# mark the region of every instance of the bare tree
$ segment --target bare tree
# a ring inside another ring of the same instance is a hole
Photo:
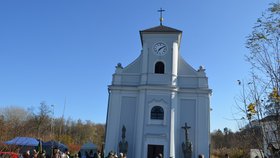
[[[51,110],[50,106],[45,103],[46,102],[41,102],[39,107],[38,108],[38,112],[33,112],[33,114],[31,119],[29,119],[29,126],[31,126],[30,129],[34,129],[33,133],[36,133],[35,137],[43,139],[45,137],[50,135],[51,129],[51,121],[52,123],[51,116]]]
[[[27,129],[23,126],[28,119],[29,119],[31,115],[28,111],[23,108],[15,106],[10,106],[0,109],[1,123],[3,131],[1,131],[6,133],[2,133],[7,137],[3,137],[3,139],[9,139],[19,135],[25,132]]]
[[[273,143],[276,147],[280,147],[279,135],[280,125],[280,97],[279,93],[280,87],[280,53],[279,49],[280,39],[280,3],[272,3],[270,7],[264,12],[260,18],[258,18],[251,34],[247,37],[246,46],[251,52],[246,57],[247,61],[251,64],[251,79],[246,83],[239,81],[239,83],[242,87],[241,97],[238,99],[242,104],[239,106],[245,115],[244,117],[248,122],[250,127],[254,127],[257,126],[262,127],[264,150],[266,150],[269,143]]]

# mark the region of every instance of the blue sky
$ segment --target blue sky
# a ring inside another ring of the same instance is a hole
[[[257,19],[272,1],[258,0],[233,0],[229,1],[221,0],[204,1],[200,0],[152,0],[134,1],[126,0],[112,1],[90,0],[25,0],[1,0],[0,6],[0,107],[14,105],[29,108],[38,106],[43,101],[50,105],[54,105],[54,117],[62,117],[65,99],[66,103],[64,114],[65,118],[88,120],[98,123],[105,123],[108,97],[107,86],[111,84],[112,75],[118,62],[125,66],[134,60],[140,54],[141,46],[139,31],[159,25],[159,14],[157,10],[161,7],[166,10],[163,14],[164,18],[163,24],[183,31],[180,53],[186,61],[196,69],[201,65],[205,66],[210,88],[214,90],[211,99],[211,130],[228,127],[236,131],[239,127],[234,118],[240,118],[235,102],[240,90],[236,80],[248,78],[249,66],[244,59],[244,55],[249,52],[245,47],[246,36],[250,34]]]

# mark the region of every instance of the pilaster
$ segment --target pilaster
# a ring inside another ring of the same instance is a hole
[[[175,92],[171,92],[171,100],[170,117],[170,144],[169,143],[170,147],[170,153],[169,157],[171,158],[175,158],[175,132],[174,134],[175,126],[175,110],[177,106],[177,93]]]
[[[143,56],[142,61],[142,69],[141,74],[142,72],[141,77],[141,84],[143,85],[147,83],[147,79],[148,65],[148,48],[146,43],[144,43],[143,46],[142,52]]]
[[[139,104],[137,111],[137,124],[135,126],[136,130],[135,135],[135,147],[134,152],[135,150],[134,158],[142,158],[144,157],[143,148],[143,130],[144,122],[145,110],[146,94],[146,90],[140,90],[139,97]]]
[[[173,47],[172,52],[173,50],[172,55],[172,84],[173,86],[177,85],[177,81],[178,65],[178,44],[177,42],[173,42]]]

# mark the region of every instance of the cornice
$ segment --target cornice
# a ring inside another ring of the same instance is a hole
[[[158,91],[158,90],[174,92],[185,93],[199,93],[208,94],[212,94],[212,89],[204,88],[180,88],[175,86],[159,85],[149,85],[131,86],[123,86],[109,85],[108,88],[109,91],[113,90],[128,91],[136,91],[145,90]]]

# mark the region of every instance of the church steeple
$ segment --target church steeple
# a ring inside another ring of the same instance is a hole
[[[158,26],[143,30],[140,30],[140,34],[142,46],[143,44],[143,35],[146,34],[178,34],[178,43],[180,43],[182,31],[180,30],[165,26],[162,24],[163,20],[163,16],[162,14],[165,10],[161,8],[159,8],[161,9],[157,11],[160,12],[160,25]]]

